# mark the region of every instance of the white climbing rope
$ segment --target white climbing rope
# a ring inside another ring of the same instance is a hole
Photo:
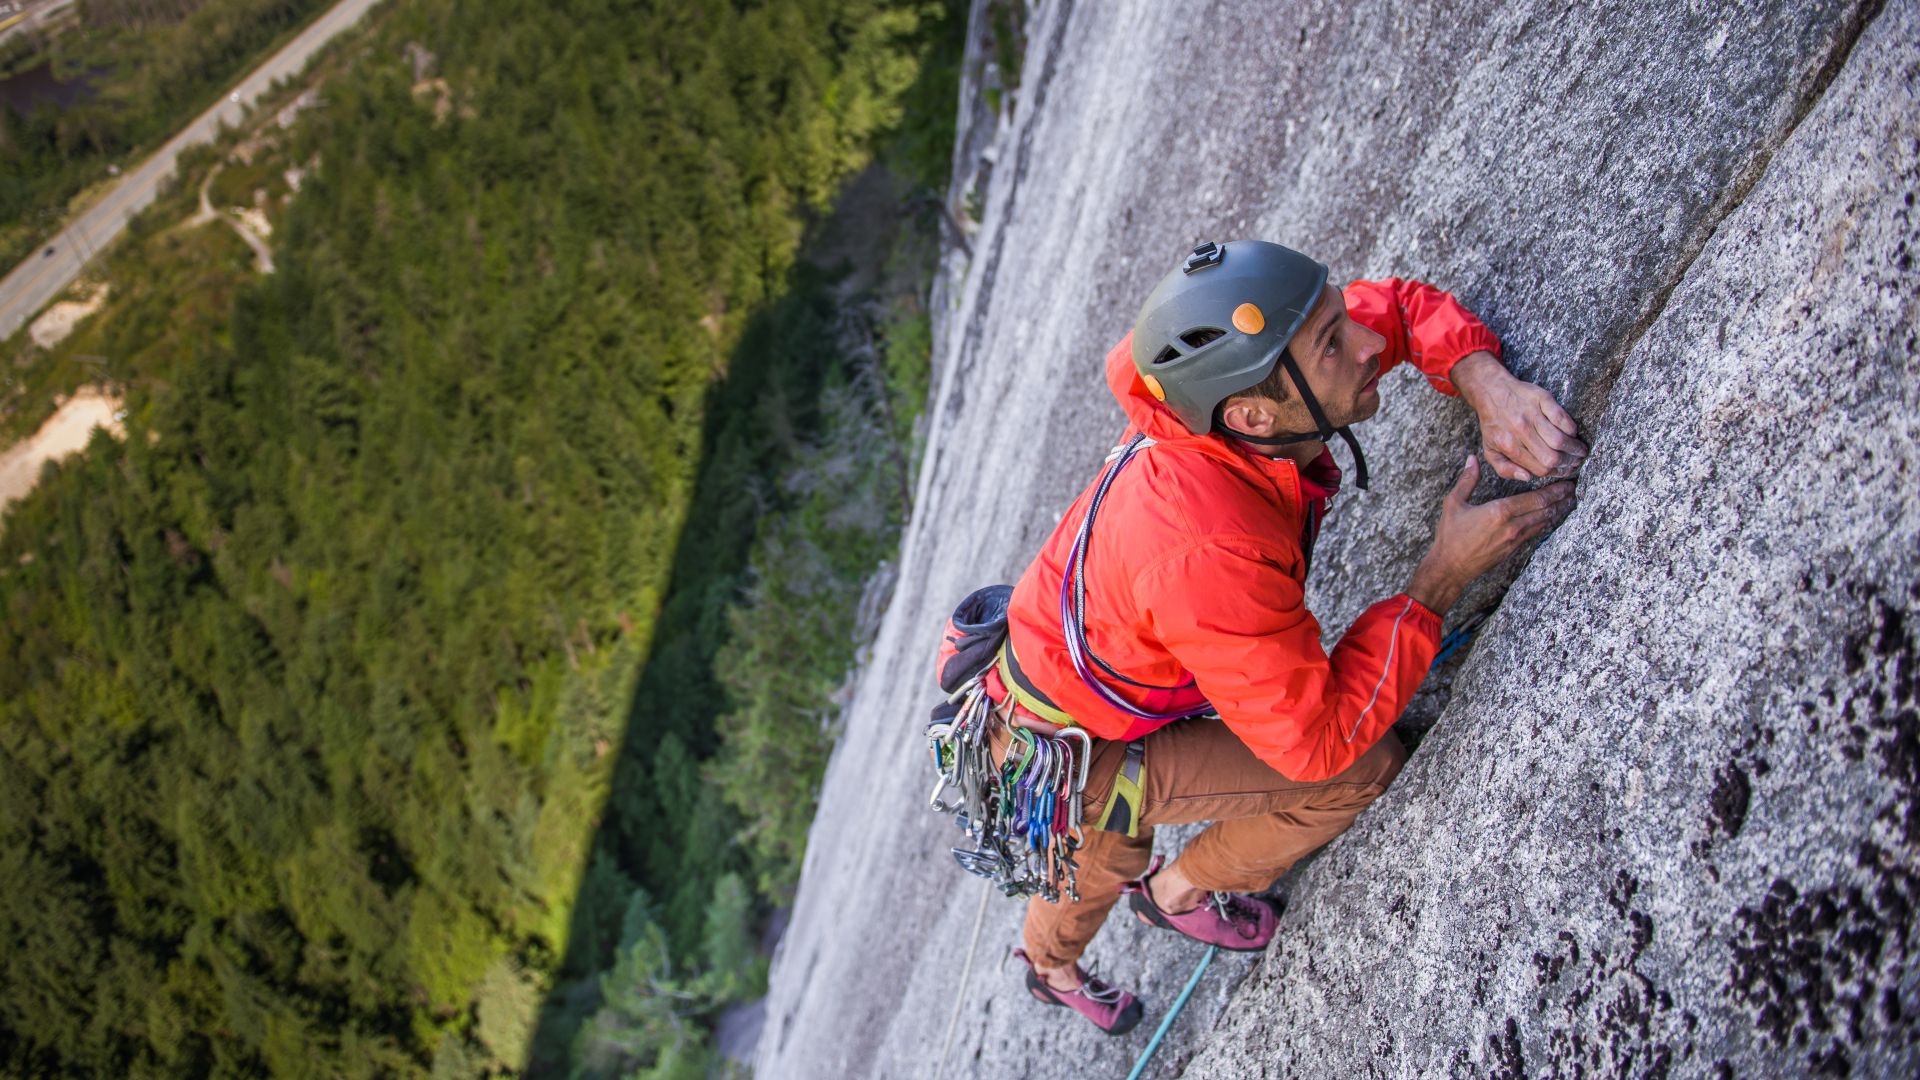
[[[964,1003],[971,971],[992,886],[992,882],[983,882],[980,893],[980,901],[976,915],[966,960],[955,997],[954,1006],[942,1045],[934,1080],[938,1080],[942,1077],[957,1024]]]

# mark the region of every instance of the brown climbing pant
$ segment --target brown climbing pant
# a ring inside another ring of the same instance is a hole
[[[1053,968],[1073,965],[1104,923],[1125,881],[1138,877],[1150,865],[1154,825],[1213,821],[1177,858],[1182,871],[1197,887],[1211,891],[1244,892],[1265,889],[1303,857],[1345,831],[1363,809],[1387,789],[1406,761],[1406,752],[1391,731],[1348,769],[1331,779],[1309,784],[1289,780],[1258,759],[1220,720],[1195,718],[1179,721],[1145,736],[1142,781],[1144,805],[1137,837],[1095,829],[1126,749],[1123,743],[1095,739],[1084,803],[1085,845],[1076,857],[1079,900],[1053,903],[1037,897],[1029,901],[1024,928],[1025,949],[1038,967]],[[1005,730],[995,733],[996,758],[1004,756]]]

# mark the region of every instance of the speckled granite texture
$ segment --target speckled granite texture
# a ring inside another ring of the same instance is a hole
[[[793,922],[775,964],[758,1077],[1123,1077],[1198,958],[1198,948],[1114,917],[1089,956],[1150,1005],[1141,1029],[1114,1040],[1026,1000],[1007,953],[1020,913],[952,866],[948,826],[924,812],[929,661],[943,614],[969,588],[1016,575],[1120,428],[1097,371],[1152,281],[1197,239],[1257,236],[1301,246],[1349,277],[1412,275],[1450,287],[1504,336],[1511,366],[1567,400],[1595,445],[1574,517],[1464,600],[1455,618],[1506,595],[1471,651],[1438,670],[1403,724],[1426,735],[1399,784],[1348,834],[1281,884],[1291,904],[1268,954],[1215,963],[1148,1076],[1914,1076],[1920,1069],[1915,905],[1920,904],[1920,725],[1915,703],[1920,567],[1920,362],[1912,254],[1920,148],[1920,17],[1915,0],[1758,5],[1329,2],[1180,4],[1052,0],[1031,10],[1020,91],[989,139],[975,122],[955,177],[979,184],[984,221],[939,288],[933,421],[897,587],[826,780]],[[1407,579],[1459,454],[1475,440],[1471,415],[1409,375],[1388,379],[1383,415],[1361,431],[1378,479],[1329,520],[1308,601],[1331,632]]]

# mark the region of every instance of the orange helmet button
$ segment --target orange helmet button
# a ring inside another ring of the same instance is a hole
[[[1261,333],[1265,325],[1264,315],[1255,304],[1249,302],[1240,304],[1233,312],[1232,323],[1235,328],[1249,335]]]
[[[1142,375],[1143,380],[1148,390],[1156,400],[1165,401],[1166,395],[1164,388],[1159,380],[1151,375]]]

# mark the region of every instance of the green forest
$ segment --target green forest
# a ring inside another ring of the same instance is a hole
[[[958,2],[392,0],[343,51],[345,67],[273,151],[312,169],[276,214],[273,274],[258,275],[231,234],[173,224],[196,196],[186,185],[158,202],[109,260],[114,303],[43,368],[94,349],[126,392],[126,431],[49,470],[0,531],[0,998],[0,1073],[10,1076],[706,1076],[725,1071],[710,1042],[718,1012],[764,987],[759,926],[790,895],[832,733],[835,695],[857,653],[856,613],[905,516],[914,422],[926,390],[934,221],[908,209],[945,186],[963,18]],[[855,264],[815,252],[834,232],[872,233]]]

